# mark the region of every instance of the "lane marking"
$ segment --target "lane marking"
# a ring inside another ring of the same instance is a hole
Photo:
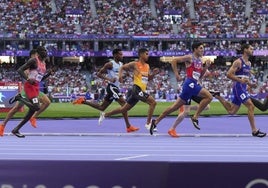
[[[147,157],[150,155],[136,155],[138,156],[133,156],[121,158],[114,159],[117,160],[126,160],[138,158]]]

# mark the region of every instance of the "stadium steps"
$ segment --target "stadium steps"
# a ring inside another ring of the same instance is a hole
[[[195,15],[194,2],[193,0],[189,0],[187,4],[187,8],[189,9],[190,17],[191,19],[195,19]]]
[[[51,5],[52,13],[56,13],[57,9],[56,5],[55,0],[51,0],[50,3]]]
[[[95,0],[89,0],[90,6],[90,10],[92,15],[90,15],[94,18],[98,17],[97,16],[97,13],[95,4]]]
[[[156,10],[155,1],[154,0],[150,0],[150,2],[149,3],[152,14],[153,17],[156,18],[157,18],[157,14]]]
[[[178,84],[174,73],[172,69],[168,69],[168,73],[170,77],[170,83],[171,85],[174,89],[176,91],[178,87]]]

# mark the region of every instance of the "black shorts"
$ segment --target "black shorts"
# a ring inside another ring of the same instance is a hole
[[[118,100],[119,98],[123,96],[118,87],[110,83],[109,83],[107,87],[106,86],[106,91],[107,93],[105,97],[106,102],[107,101],[111,101],[110,102],[114,100]]]
[[[199,104],[203,98],[198,96],[192,96],[190,100],[188,102],[187,101],[185,105],[191,105],[191,100],[192,100]]]
[[[146,102],[148,97],[149,97],[149,94],[146,93],[142,91],[140,87],[136,85],[133,85],[133,86],[129,94],[128,93],[127,103],[131,105],[132,106],[134,106],[139,100],[145,102]]]

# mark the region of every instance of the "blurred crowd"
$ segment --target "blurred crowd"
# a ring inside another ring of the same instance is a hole
[[[233,0],[188,0],[184,1],[172,0],[115,0],[111,1],[107,0],[11,0],[0,0],[0,35],[13,34],[24,40],[28,35],[43,34],[50,34],[63,35],[67,34],[84,35],[88,34],[107,35],[170,35],[175,34],[193,38],[210,38],[219,40],[213,40],[206,45],[205,50],[220,50],[227,49],[234,50],[239,49],[241,40],[227,40],[239,36],[256,38],[251,42],[255,50],[267,50],[268,42],[259,36],[263,33],[268,33],[267,24],[268,2],[264,0]],[[48,92],[52,95],[58,94],[67,95],[75,95],[89,91],[93,93],[97,92],[99,88],[104,87],[105,83],[96,77],[96,72],[100,67],[94,65],[89,76],[79,64],[64,64],[58,66],[57,71],[47,80]],[[120,48],[124,50],[136,50],[141,47],[145,47],[151,50],[159,50],[160,45],[162,50],[189,50],[189,44],[184,40],[177,40],[166,42],[139,40],[135,41],[135,45],[129,46],[128,41],[116,42],[108,40],[98,46],[99,50],[111,50],[115,48]],[[160,72],[148,86],[148,90],[157,98],[168,99],[174,99],[180,91],[180,83],[174,87],[174,77],[169,66],[163,64]],[[225,77],[226,67],[214,66],[207,78],[203,80],[203,85],[209,89],[220,90],[222,94],[226,95],[230,94],[231,82]],[[8,64],[1,64],[0,75],[1,81],[18,81],[20,78],[12,66]],[[94,43],[86,41],[65,41],[64,50],[94,50]],[[255,67],[255,78],[260,84],[256,93],[267,93],[268,87],[267,79],[263,68]],[[11,41],[6,41],[6,50],[23,49],[30,48],[22,42],[16,44]],[[56,49],[64,48],[56,41],[46,41],[45,44],[48,49]],[[126,92],[132,83],[131,79],[125,81],[121,92]],[[260,14],[261,10],[266,10],[267,14]],[[185,71],[181,70],[182,76]]]
[[[261,33],[268,33],[267,20],[267,14],[261,14],[260,10],[268,10],[268,5],[267,1],[263,0],[248,1],[242,0],[233,1],[229,0],[218,0],[214,1],[204,0],[190,0],[186,1],[170,0],[127,0],[123,1],[117,0],[110,1],[106,0],[77,0],[73,1],[67,0],[16,0],[12,1],[0,0],[0,34],[10,33],[15,34],[23,38],[30,34],[74,34],[78,35],[82,34],[115,35],[164,35],[177,34],[192,38],[220,38],[223,40],[218,40],[210,44],[210,49],[236,49],[239,45],[239,41],[224,40],[241,36],[259,39]],[[133,46],[129,46],[128,42],[116,43],[109,41],[103,45],[99,45],[100,50],[104,50],[118,47],[132,50],[144,46],[154,50],[158,49],[159,45],[162,45],[163,50],[178,50],[185,49],[187,45],[185,42],[169,42],[165,45],[155,42],[139,41]],[[74,41],[66,44],[66,50],[94,50],[94,44],[85,41],[80,42]],[[267,49],[267,40],[256,40],[253,45],[257,49]],[[56,42],[46,44],[52,48],[59,49],[63,47]],[[22,49],[27,48],[27,45],[19,44],[17,48]],[[12,45],[7,46],[12,49]]]

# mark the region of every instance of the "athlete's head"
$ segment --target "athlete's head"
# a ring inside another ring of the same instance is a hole
[[[147,62],[149,57],[149,51],[145,48],[141,48],[140,50],[139,48],[138,54],[139,58],[143,59],[146,63]]]
[[[32,58],[36,56],[37,54],[37,50],[36,49],[32,49],[30,52],[30,58]]]
[[[247,54],[245,55],[252,56],[253,54],[253,47],[249,44],[244,44],[241,46],[241,50],[242,54]]]
[[[117,61],[121,61],[123,58],[123,54],[121,49],[114,49],[112,53],[113,53],[114,60]]]
[[[42,46],[38,46],[36,50],[39,56],[42,60],[44,60],[48,57],[47,50]]]
[[[204,52],[204,44],[200,42],[194,42],[192,45],[192,50],[195,54],[196,52],[196,55],[200,57],[203,56]]]

